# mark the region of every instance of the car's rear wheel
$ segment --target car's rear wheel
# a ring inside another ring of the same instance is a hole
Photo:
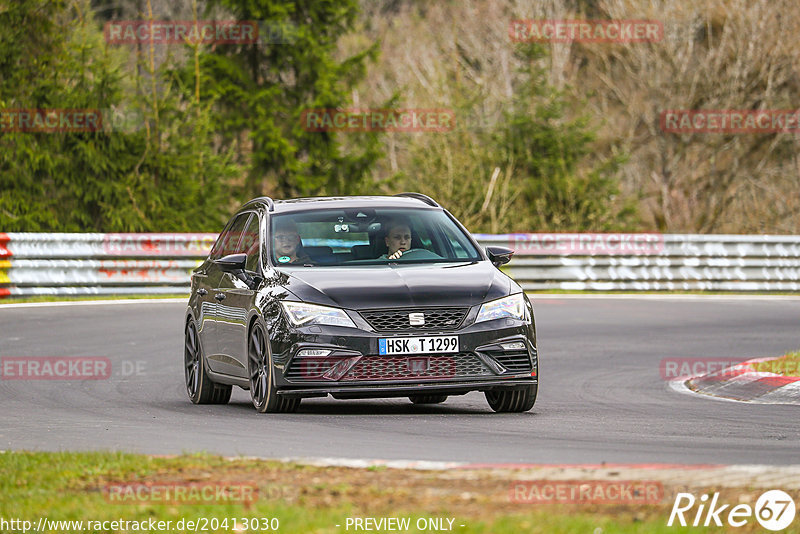
[[[530,410],[535,403],[538,389],[538,384],[526,387],[486,391],[485,396],[490,407],[496,412],[524,412]]]
[[[431,404],[437,404],[445,402],[448,397],[447,395],[416,395],[412,396],[409,396],[409,400],[414,404],[418,405]]]
[[[232,385],[214,383],[207,374],[202,348],[194,321],[188,320],[185,331],[185,352],[184,356],[185,370],[185,380],[188,397],[195,404],[226,404],[231,396]]]
[[[267,339],[261,325],[256,322],[251,331],[248,346],[248,365],[251,399],[256,410],[260,413],[288,413],[296,411],[302,399],[296,398],[287,398],[278,395],[274,383],[272,363]]]

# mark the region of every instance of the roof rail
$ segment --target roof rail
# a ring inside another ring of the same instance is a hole
[[[392,196],[414,198],[422,201],[434,207],[442,207],[430,197],[421,193],[413,192],[401,192]]]
[[[249,201],[244,205],[246,205],[257,202],[261,202],[266,203],[270,212],[274,211],[274,202],[270,197],[266,196],[261,196],[263,197],[258,197],[253,199]]]

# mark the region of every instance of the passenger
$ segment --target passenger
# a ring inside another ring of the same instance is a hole
[[[311,259],[306,253],[302,251],[301,243],[301,239],[296,226],[292,221],[286,222],[278,222],[273,233],[273,248],[275,253],[275,257],[280,264],[301,264],[312,263]]]

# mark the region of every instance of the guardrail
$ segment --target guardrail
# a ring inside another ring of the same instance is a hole
[[[0,297],[47,295],[102,295],[169,294],[184,293],[188,290],[190,273],[208,253],[218,234],[122,234],[0,233]]]
[[[496,245],[514,248],[517,252],[505,271],[521,284],[525,290],[651,291],[729,291],[746,292],[797,291],[800,287],[800,236],[749,235],[643,234],[532,234],[486,235],[476,234],[476,238],[484,246]]]
[[[512,262],[503,268],[527,290],[649,291],[670,290],[755,291],[797,291],[800,287],[800,236],[624,234],[517,234],[497,235],[475,234],[481,246],[504,246],[517,250]],[[216,234],[76,234],[0,233],[0,297],[52,295],[174,294],[187,292],[190,271],[205,257],[216,238]]]

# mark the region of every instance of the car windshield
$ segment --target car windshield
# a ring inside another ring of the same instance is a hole
[[[404,263],[469,262],[481,260],[480,254],[468,237],[444,211],[427,209],[393,209],[370,208],[366,209],[329,209],[300,212],[273,216],[270,232],[270,245],[263,248],[271,255],[272,263],[279,266],[294,265],[304,266],[385,265],[391,262]]]

